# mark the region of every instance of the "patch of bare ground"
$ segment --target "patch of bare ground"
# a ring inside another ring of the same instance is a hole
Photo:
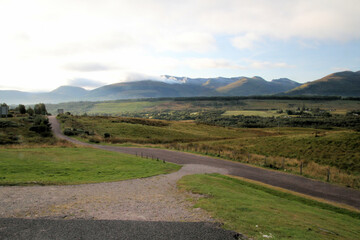
[[[126,220],[167,221],[206,222],[213,221],[210,215],[203,210],[194,208],[188,198],[200,197],[189,193],[180,192],[176,187],[176,182],[184,175],[200,173],[216,173],[227,174],[227,170],[203,165],[185,164],[180,171],[174,173],[147,178],[105,183],[64,186],[52,186],[0,187],[0,218],[53,218],[76,219],[93,219]]]

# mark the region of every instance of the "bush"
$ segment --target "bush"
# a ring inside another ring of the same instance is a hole
[[[70,128],[65,128],[63,132],[65,134],[63,135],[69,136],[73,136],[77,135],[76,131],[74,131]]]
[[[40,134],[43,137],[47,137],[52,136],[51,127],[51,125],[46,117],[39,115],[37,115],[34,119],[33,124],[34,125],[29,128],[30,131],[33,131]]]
[[[100,139],[98,138],[92,137],[94,138],[90,138],[89,141],[91,143],[100,143]]]

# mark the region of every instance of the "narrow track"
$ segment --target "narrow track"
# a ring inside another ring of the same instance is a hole
[[[108,146],[85,143],[63,135],[56,117],[52,116],[49,118],[54,133],[56,137],[81,145],[111,151],[131,154],[136,155],[134,154],[149,156],[170,162],[180,164],[197,164],[226,169],[230,175],[238,176],[268,184],[311,196],[324,199],[330,201],[349,205],[358,209],[360,209],[360,191],[339,186],[323,182],[313,180],[300,176],[254,167],[244,164],[210,157],[175,151],[161,149],[143,148]]]

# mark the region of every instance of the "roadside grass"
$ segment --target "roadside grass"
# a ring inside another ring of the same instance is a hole
[[[207,174],[203,175],[192,175],[186,176],[179,180],[178,188],[195,193],[204,195],[204,197],[195,200],[195,208],[198,207],[202,208],[209,212],[215,218],[224,223],[224,228],[234,230],[249,237],[257,239],[265,239],[269,238],[276,239],[357,239],[360,235],[360,213],[341,208],[324,203],[268,188],[263,186],[233,178],[217,174]]]
[[[20,148],[1,149],[0,172],[0,185],[55,185],[78,184],[116,181],[129,179],[149,177],[156,175],[174,172],[181,168],[181,166],[169,163],[137,157],[130,155],[111,152],[89,148],[79,148],[56,147],[52,148]]]

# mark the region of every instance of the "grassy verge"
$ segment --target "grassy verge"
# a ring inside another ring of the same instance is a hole
[[[178,182],[178,186],[182,189],[196,193],[205,195],[205,198],[201,198],[196,202],[195,207],[200,207],[210,212],[212,216],[223,222],[225,228],[234,230],[256,239],[265,239],[270,237],[276,239],[357,239],[360,234],[360,214],[355,212],[287,193],[268,188],[263,186],[216,174],[198,175],[185,176]]]
[[[44,148],[18,149],[14,149],[1,149],[0,172],[0,185],[25,185],[38,184],[42,185],[75,184],[117,181],[122,180],[147,177],[173,172],[181,168],[174,164],[161,162],[156,160],[144,159],[130,155],[123,154],[87,148]]]

